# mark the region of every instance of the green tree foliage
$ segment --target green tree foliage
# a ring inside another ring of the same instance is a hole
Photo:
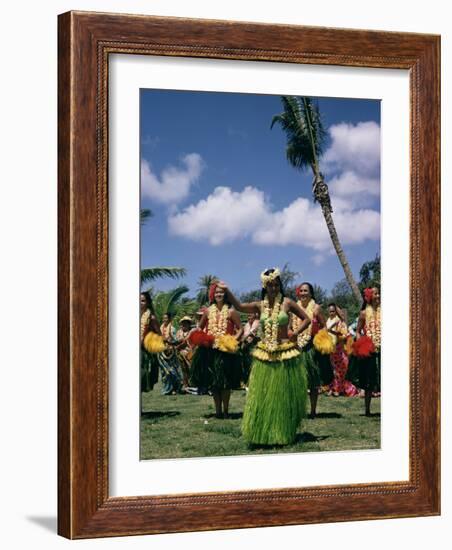
[[[261,299],[261,289],[258,289],[246,292],[240,294],[239,299],[242,303],[247,303],[251,302],[260,301]]]
[[[140,273],[141,277],[141,285],[159,278],[168,277],[173,279],[177,279],[186,276],[186,269],[181,267],[152,267],[148,268],[143,268]]]
[[[162,322],[163,314],[170,313],[174,317],[178,316],[182,311],[183,307],[187,308],[187,302],[182,302],[182,297],[189,291],[188,286],[182,285],[169,291],[163,292],[158,292],[152,296],[156,316],[159,322]]]
[[[360,281],[359,285],[361,290],[366,287],[371,287],[376,284],[379,285],[381,278],[381,266],[380,257],[378,253],[374,259],[363,264],[360,270]]]
[[[140,225],[145,225],[148,220],[153,216],[153,212],[149,209],[140,209]]]
[[[328,294],[326,290],[322,287],[320,285],[314,284],[313,285],[314,293],[316,301],[316,303],[322,306],[322,307],[326,307],[328,300]]]
[[[207,305],[209,302],[209,291],[211,284],[219,280],[217,276],[208,274],[201,276],[198,280],[198,291],[196,297],[196,299],[199,305]]]

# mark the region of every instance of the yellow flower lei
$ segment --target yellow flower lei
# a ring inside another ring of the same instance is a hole
[[[300,349],[302,349],[308,344],[312,337],[311,333],[311,329],[312,325],[310,324],[305,330],[298,334],[297,343]],[[297,303],[305,312],[312,322],[316,305],[315,301],[311,298],[305,309],[302,305],[301,300],[297,301]],[[295,316],[294,315],[293,322],[293,327],[295,331],[301,326],[302,320]]]
[[[371,338],[374,344],[376,349],[379,349],[381,345],[381,330],[380,315],[381,311],[379,306],[375,309],[369,304],[365,308],[366,327],[366,335]]]
[[[144,332],[149,323],[150,316],[151,314],[149,308],[142,313],[140,323],[140,340],[142,341],[144,337]]]
[[[266,316],[264,323],[264,335],[263,342],[267,350],[268,351],[272,352],[276,350],[278,346],[278,331],[279,327],[278,322],[278,318],[281,306],[281,294],[278,292],[272,309],[270,307],[267,295],[262,302],[262,309]]]
[[[229,310],[229,307],[225,303],[220,311],[218,311],[217,305],[213,304],[208,308],[208,333],[214,336],[215,340],[213,345],[214,349],[218,347],[218,341],[220,337],[226,334]]]

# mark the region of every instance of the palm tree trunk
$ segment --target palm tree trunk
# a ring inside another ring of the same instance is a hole
[[[340,243],[330,209],[325,205],[322,204],[322,210],[329,233],[329,234],[337,255],[344,271],[346,279],[351,288],[354,295],[359,304],[362,299],[361,293],[352,273],[344,252]]]
[[[331,202],[328,187],[323,178],[323,176],[316,167],[317,165],[312,166],[314,174],[313,191],[314,201],[320,204],[329,233],[329,234],[337,255],[342,266],[346,279],[358,303],[360,303],[362,299],[361,293],[352,273],[344,252],[340,243],[333,219]]]

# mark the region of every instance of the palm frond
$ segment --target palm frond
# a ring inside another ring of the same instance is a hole
[[[306,97],[286,96],[282,96],[281,99],[284,111],[272,118],[271,129],[277,122],[286,134],[287,140],[286,156],[289,162],[296,168],[303,169],[309,166],[313,167],[318,167],[318,158],[321,156],[326,135],[322,122],[318,105],[310,98]]]
[[[149,209],[140,209],[140,224],[143,225],[148,221],[148,219],[152,217],[153,216],[153,212]]]
[[[154,307],[157,318],[161,321],[164,314],[169,312],[174,313],[175,308],[177,303],[183,295],[189,291],[189,287],[182,285],[166,292],[159,292],[154,295],[153,299]]]
[[[218,277],[210,274],[205,274],[207,275],[201,276],[198,280],[198,290],[196,298],[199,304],[202,305],[209,301],[209,290],[210,286],[214,281],[218,281]]]
[[[186,276],[186,269],[181,267],[151,267],[141,269],[141,284],[160,278],[167,277],[174,279],[177,279]]]

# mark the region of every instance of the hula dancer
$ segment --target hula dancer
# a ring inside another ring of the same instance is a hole
[[[242,424],[242,433],[250,445],[288,445],[295,441],[297,430],[302,419],[306,414],[306,374],[301,361],[300,353],[295,344],[298,332],[294,332],[289,340],[289,312],[301,318],[300,332],[308,327],[310,320],[302,309],[292,300],[284,297],[279,268],[265,270],[261,275],[262,289],[262,298],[261,302],[240,303],[225,286],[221,285],[232,304],[236,309],[245,313],[259,313],[262,330],[262,338],[251,352],[252,358],[252,365],[249,381],[249,387]]]
[[[299,349],[301,350],[303,363],[306,369],[310,401],[310,418],[315,418],[318,396],[322,384],[329,384],[333,376],[332,369],[328,356],[323,355],[317,351],[313,344],[313,339],[318,332],[325,326],[325,320],[321,308],[315,301],[314,290],[312,284],[308,282],[304,282],[296,288],[296,294],[298,298],[297,304],[301,307],[312,323],[306,328],[300,332],[300,328],[301,322],[299,318],[293,318],[292,323],[293,330],[298,333],[297,342]]]
[[[349,397],[355,396],[359,393],[357,389],[350,381],[345,379],[348,369],[349,361],[345,346],[348,335],[348,329],[345,314],[335,303],[328,304],[328,318],[326,322],[327,331],[336,339],[334,352],[330,355],[331,363],[334,369],[334,378],[329,387],[328,396],[332,395],[336,397],[342,395]]]
[[[353,353],[357,357],[359,377],[359,386],[365,390],[365,412],[366,416],[370,416],[370,405],[372,396],[372,392],[380,392],[380,359],[381,337],[381,326],[380,317],[381,313],[380,302],[380,289],[376,287],[364,289],[363,293],[364,299],[363,305],[358,319],[357,330],[357,339],[353,346]]]
[[[257,343],[258,339],[259,321],[258,314],[254,313],[252,314],[248,314],[248,319],[243,328],[243,333],[241,341],[242,369],[243,384],[246,389],[248,383],[249,375],[251,368],[252,359],[250,353],[253,346]]]
[[[141,392],[147,392],[151,391],[158,380],[159,367],[156,353],[159,349],[163,349],[163,342],[150,295],[146,292],[140,294],[140,359]],[[147,343],[157,340],[157,346],[160,342],[160,347],[145,346],[145,338]]]
[[[200,388],[206,388],[212,393],[217,418],[229,418],[229,403],[232,389],[240,389],[241,375],[241,364],[238,347],[238,342],[241,332],[241,323],[239,314],[231,307],[230,302],[226,299],[224,289],[217,283],[213,283],[210,288],[209,293],[210,306],[203,314],[199,324],[199,329],[190,334],[190,342],[197,347],[193,355],[190,375],[191,385]]]
[[[185,316],[180,319],[179,323],[180,327],[176,333],[176,340],[177,342],[175,347],[178,359],[182,370],[183,382],[183,390],[188,393],[190,391],[189,384],[189,374],[193,350],[189,340],[189,337],[192,330],[191,326],[192,320],[189,316]]]
[[[160,329],[165,344],[165,348],[157,357],[161,373],[162,388],[161,395],[175,395],[178,393],[183,393],[182,386],[182,377],[179,362],[175,351],[176,337],[176,331],[172,322],[171,314],[168,312],[163,315],[163,322]]]

